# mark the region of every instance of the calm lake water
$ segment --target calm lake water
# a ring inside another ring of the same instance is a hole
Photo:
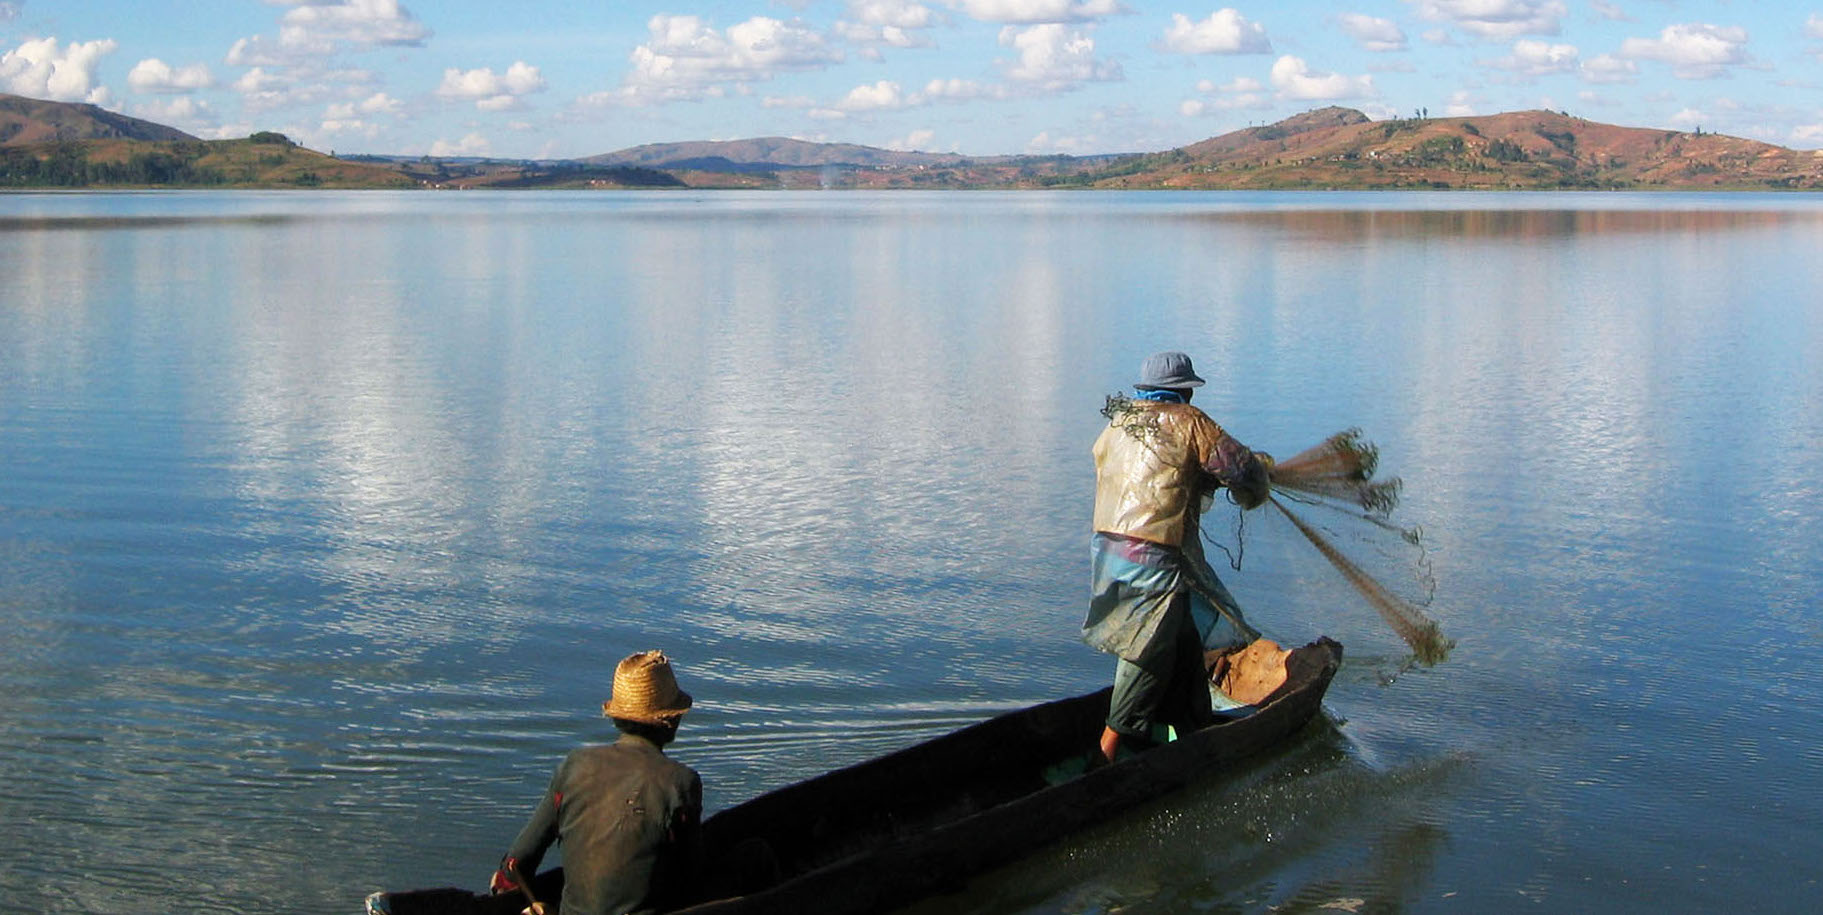
[[[1459,646],[1441,666],[1409,668],[1398,638],[1281,519],[1248,514],[1240,571],[1216,563],[1257,624],[1284,642],[1330,634],[1349,648],[1322,720],[1279,752],[960,888],[928,912],[1292,911],[1810,911],[1817,903],[1823,823],[1823,198],[1792,195],[854,193],[196,193],[0,195],[0,814],[16,841],[0,879],[3,911],[355,912],[371,890],[483,883],[564,751],[612,733],[598,711],[618,657],[662,646],[698,700],[673,754],[702,772],[711,810],[1008,709],[1105,685],[1113,663],[1080,644],[1097,411],[1154,349],[1187,349],[1211,383],[1196,400],[1241,440],[1282,456],[1359,425],[1407,487],[1397,520],[1424,525],[1436,590],[1429,609]],[[1208,526],[1233,549],[1235,510],[1221,507]]]

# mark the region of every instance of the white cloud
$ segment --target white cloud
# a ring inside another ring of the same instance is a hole
[[[1616,5],[1602,0],[1592,0],[1591,5],[1597,14],[1610,21],[1631,21],[1631,17]]]
[[[1008,79],[1047,91],[1066,91],[1083,82],[1096,81],[1117,81],[1125,77],[1118,62],[1096,59],[1094,41],[1083,32],[1060,24],[1046,24],[1019,29],[1010,26],[1002,29],[999,38],[1000,44],[1015,49],[1019,58],[1006,67],[1005,74]]]
[[[1610,54],[1602,54],[1583,62],[1580,71],[1583,79],[1592,83],[1610,83],[1629,82],[1636,78],[1639,67],[1632,61],[1622,59]]]
[[[835,106],[844,111],[857,112],[901,109],[919,103],[916,99],[908,96],[897,82],[882,80],[873,84],[856,86]]]
[[[803,109],[815,107],[815,100],[807,96],[766,96],[761,99],[761,107],[767,109]]]
[[[885,148],[894,150],[913,151],[927,150],[935,136],[934,130],[926,129],[915,129],[903,137],[893,139],[886,142]]]
[[[1272,47],[1263,26],[1246,20],[1236,9],[1224,8],[1210,14],[1208,18],[1198,23],[1180,13],[1173,13],[1171,26],[1164,33],[1163,46],[1166,50],[1183,54],[1226,54],[1271,53]]]
[[[0,86],[11,94],[60,101],[78,101],[104,105],[110,97],[106,89],[98,85],[96,71],[101,59],[118,47],[113,39],[69,43],[61,47],[55,37],[25,41],[15,49],[0,55]]]
[[[958,102],[979,99],[1004,98],[1007,93],[1003,87],[967,80],[951,78],[952,79],[936,79],[929,82],[922,91],[922,96],[933,101],[947,101]]]
[[[1744,28],[1733,26],[1726,27],[1707,24],[1674,24],[1663,29],[1657,39],[1629,38],[1622,43],[1620,57],[1655,60],[1671,65],[1674,76],[1685,79],[1708,79],[1723,75],[1728,67],[1747,63],[1749,59],[1744,49],[1749,36]]]
[[[902,48],[929,47],[934,43],[922,32],[938,23],[938,17],[928,6],[911,0],[849,0],[847,18],[837,22],[833,31],[846,40],[860,44],[871,44]]]
[[[1476,116],[1478,112],[1471,96],[1467,90],[1457,90],[1451,94],[1444,110],[1444,117],[1471,117]]]
[[[1807,20],[1805,26],[1805,33],[1808,37],[1818,39],[1823,39],[1823,14],[1812,13]]]
[[[1818,124],[1797,126],[1791,131],[1792,142],[1797,143],[1811,143],[1823,145],[1823,123]]]
[[[1079,155],[1095,151],[1099,147],[1100,139],[1094,135],[1086,136],[1053,135],[1048,131],[1044,131],[1033,137],[1024,150],[1027,154],[1034,155],[1056,154]]]
[[[1532,39],[1522,39],[1513,44],[1511,54],[1506,57],[1482,62],[1485,66],[1511,71],[1526,77],[1534,77],[1576,70],[1579,50],[1570,44],[1554,44]]]
[[[258,35],[236,41],[228,53],[227,63],[239,66],[271,66],[305,64],[319,61],[346,47],[361,49],[380,47],[422,46],[433,32],[395,0],[275,0],[293,7],[281,16],[277,40]]]
[[[1219,84],[1207,79],[1199,81],[1195,90],[1210,98],[1194,98],[1181,101],[1177,107],[1181,116],[1194,117],[1243,108],[1262,109],[1271,107],[1271,100],[1265,92],[1266,87],[1257,80],[1246,77],[1238,77],[1228,82]]]
[[[720,32],[698,17],[659,15],[648,21],[649,40],[635,48],[630,57],[633,67],[618,90],[584,98],[585,102],[641,105],[724,96],[730,84],[738,90],[746,83],[766,80],[781,72],[819,69],[843,59],[842,52],[829,46],[823,36],[801,24],[757,16]]]
[[[490,67],[464,71],[453,68],[446,69],[436,95],[447,98],[473,100],[478,109],[486,111],[502,111],[523,107],[522,96],[545,90],[546,83],[538,67],[516,60],[504,73],[496,74]]]
[[[429,156],[437,157],[482,156],[490,149],[489,140],[477,133],[469,133],[460,140],[453,142],[440,138],[433,143],[429,151]]]
[[[141,61],[132,68],[127,77],[129,85],[135,92],[168,94],[175,93],[186,93],[214,86],[214,81],[207,67],[200,63],[178,68],[174,68],[157,58],[150,58]]]
[[[1124,7],[1116,0],[946,0],[949,6],[976,20],[1021,25],[1091,21],[1124,12]]]
[[[1270,80],[1281,98],[1300,100],[1335,100],[1370,97],[1378,95],[1370,75],[1352,76],[1310,70],[1305,61],[1295,56],[1286,55],[1279,58],[1271,69]]]
[[[133,106],[134,115],[159,123],[193,127],[213,126],[218,118],[209,104],[192,96],[185,95],[161,101],[155,101]]]
[[[1422,18],[1450,23],[1461,30],[1486,40],[1505,41],[1524,35],[1557,35],[1560,31],[1560,19],[1568,12],[1562,0],[1407,0],[1414,3]]]
[[[1407,37],[1397,24],[1388,19],[1356,13],[1345,13],[1340,18],[1340,23],[1344,31],[1364,49],[1373,52],[1386,52],[1407,50]]]
[[[13,2],[0,2],[0,23],[5,23],[10,22],[18,18],[21,13],[20,4]]]

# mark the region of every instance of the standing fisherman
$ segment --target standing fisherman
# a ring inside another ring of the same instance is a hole
[[[662,748],[671,742],[693,699],[679,688],[668,659],[659,650],[630,655],[617,665],[610,699],[602,708],[622,734],[615,744],[575,749],[560,763],[532,817],[516,839],[489,885],[494,893],[518,891],[520,878],[529,878],[554,840],[563,843],[565,880],[559,910],[566,915],[612,915],[669,910],[686,901],[698,867],[702,782],[695,771],[664,756]]]
[[[1123,740],[1142,748],[1157,740],[1153,725],[1173,725],[1185,733],[1213,722],[1204,650],[1235,650],[1259,637],[1203,556],[1198,519],[1216,488],[1225,486],[1242,509],[1253,509],[1267,500],[1271,456],[1245,448],[1190,402],[1193,389],[1204,384],[1184,352],[1161,352],[1145,359],[1133,400],[1111,402],[1110,423],[1093,446],[1097,477],[1092,540],[1092,597],[1082,633],[1087,644],[1118,656],[1113,695],[1099,750],[1111,762]]]

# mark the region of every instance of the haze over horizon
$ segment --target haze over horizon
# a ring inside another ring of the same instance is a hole
[[[403,4],[395,0],[191,0],[187,2],[0,0],[0,93],[94,104],[214,139],[278,129],[306,146],[338,152],[576,158],[647,143],[770,136],[971,154],[1158,151],[1336,103],[1375,116],[1468,116],[1542,107],[1614,124],[1727,133],[1801,149],[1823,148],[1823,0],[1792,5],[1652,0],[1308,0],[1198,4],[1100,0],[665,0],[587,9],[537,0],[510,5],[469,0]]]

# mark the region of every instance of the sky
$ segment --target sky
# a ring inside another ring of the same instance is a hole
[[[0,92],[96,105],[215,139],[274,129],[313,149],[346,153],[533,158],[583,157],[647,143],[773,136],[977,155],[1159,151],[1333,104],[1374,116],[1454,117],[1542,108],[1621,125],[1728,133],[1801,149],[1823,148],[1823,0],[1339,0],[1167,0],[663,0],[652,2],[488,0],[0,0]]]

